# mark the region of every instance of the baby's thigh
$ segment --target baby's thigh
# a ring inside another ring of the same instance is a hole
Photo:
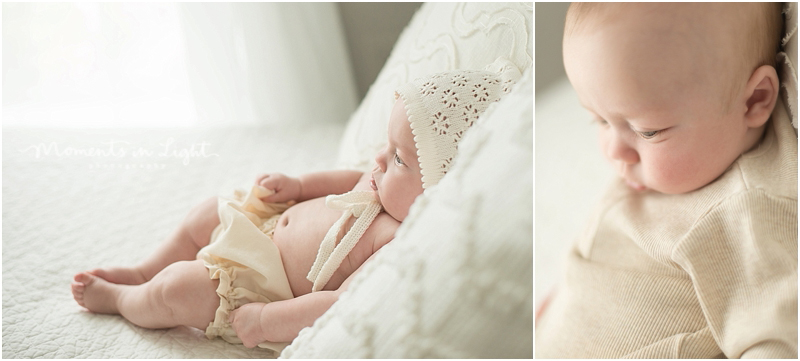
[[[171,264],[154,277],[151,282],[159,282],[164,302],[170,309],[174,320],[178,324],[204,329],[214,320],[216,311],[220,304],[220,300],[216,290],[219,284],[219,280],[212,280],[202,260],[182,261]]]
[[[183,226],[197,246],[201,248],[209,243],[210,237],[214,229],[220,222],[218,212],[218,197],[215,196],[207,199],[193,208],[186,217],[183,222]]]

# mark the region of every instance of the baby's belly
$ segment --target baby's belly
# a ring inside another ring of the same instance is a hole
[[[295,296],[299,296],[310,292],[312,284],[306,277],[316,257],[320,244],[328,230],[342,215],[341,211],[331,210],[325,206],[325,198],[321,197],[297,204],[286,211],[279,220],[273,235],[273,239],[280,252],[282,260],[290,285]],[[353,272],[346,267],[349,263],[346,259],[337,274],[332,277],[325,289],[336,289],[344,280],[341,275]],[[360,254],[362,249],[366,248],[362,238],[351,254]],[[347,230],[352,224],[353,218],[344,226]],[[368,245],[370,250],[372,245]]]

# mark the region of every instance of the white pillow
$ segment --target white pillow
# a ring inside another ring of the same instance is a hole
[[[388,119],[394,100],[394,91],[401,85],[420,77],[445,71],[460,69],[480,70],[502,56],[522,70],[532,66],[533,35],[533,3],[425,3],[416,13],[397,41],[389,58],[360,105],[351,117],[341,141],[337,167],[367,171],[372,168],[374,156],[386,144]]]
[[[533,97],[532,74],[529,67],[512,91],[498,103],[493,104],[466,135],[461,143],[452,168],[439,183],[417,199],[392,242],[385,246],[354,280],[349,290],[310,328],[306,328],[282,354],[281,358],[533,358]]]
[[[783,90],[782,95],[793,125],[796,130],[798,127],[798,118],[797,114],[798,102],[797,55],[798,50],[797,45],[797,2],[786,2],[783,10],[785,21],[785,33],[782,39],[782,50],[778,55],[778,69],[780,76]]]

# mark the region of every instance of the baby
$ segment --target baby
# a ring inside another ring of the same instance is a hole
[[[418,79],[398,89],[388,125],[388,144],[375,157],[376,164],[371,173],[343,170],[310,174],[295,178],[277,174],[260,175],[249,192],[237,191],[233,198],[212,198],[192,210],[180,226],[156,252],[136,266],[129,268],[101,268],[77,274],[71,286],[74,298],[80,305],[96,313],[120,314],[132,323],[145,328],[166,328],[183,325],[203,329],[209,338],[219,336],[229,342],[280,350],[332,306],[361,268],[379,249],[391,241],[417,196],[437,183],[449,168],[462,135],[488,106],[510,90],[512,71],[453,71]]]
[[[536,323],[536,357],[549,358],[768,358],[797,358],[797,135],[778,95],[780,84],[774,65],[782,34],[781,5],[768,3],[572,4],[568,12],[563,43],[564,66],[581,102],[599,124],[599,148],[619,175],[567,258],[566,275]]]

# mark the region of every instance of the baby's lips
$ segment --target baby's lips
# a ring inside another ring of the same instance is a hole
[[[625,179],[626,184],[632,188],[638,191],[642,191],[646,190],[646,187],[645,186],[635,182]]]
[[[377,191],[377,183],[374,178],[375,177],[371,177],[370,180],[370,187],[375,191]]]

